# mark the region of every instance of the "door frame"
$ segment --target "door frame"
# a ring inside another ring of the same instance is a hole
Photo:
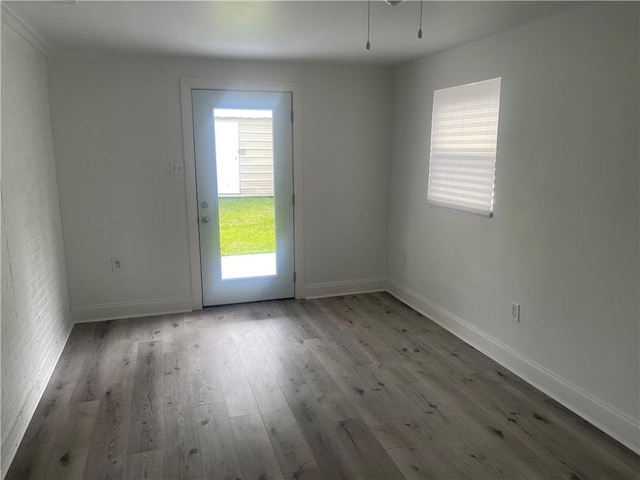
[[[250,81],[220,78],[180,78],[182,122],[183,133],[184,171],[186,191],[187,214],[192,300],[193,311],[203,309],[201,266],[196,179],[193,117],[191,91],[195,89],[204,90],[252,91],[277,92],[292,93],[293,122],[292,124],[293,188],[295,198],[294,209],[294,257],[295,279],[294,286],[295,298],[304,298],[303,245],[303,177],[302,144],[302,89],[300,84],[295,82],[272,82]]]

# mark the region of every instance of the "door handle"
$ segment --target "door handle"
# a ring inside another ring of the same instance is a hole
[[[208,223],[209,221],[209,217],[205,216],[204,216],[201,218],[201,222],[204,223]]]

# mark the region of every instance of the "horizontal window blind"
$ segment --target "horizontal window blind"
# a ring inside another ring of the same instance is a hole
[[[501,78],[434,91],[432,121],[430,161],[427,198],[429,202],[435,204],[484,215],[492,215],[493,209],[495,171]]]

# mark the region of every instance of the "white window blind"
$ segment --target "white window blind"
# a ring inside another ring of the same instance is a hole
[[[501,80],[497,78],[480,82],[434,91],[432,121],[430,162],[427,197],[430,203],[475,213],[492,216],[493,210],[495,169]]]

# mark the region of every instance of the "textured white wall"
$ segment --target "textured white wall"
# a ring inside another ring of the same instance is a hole
[[[426,311],[613,434],[635,448],[639,447],[640,396],[638,191],[639,169],[639,90],[638,3],[601,2],[399,67],[395,78],[394,127],[391,188],[389,269],[392,290]],[[501,76],[502,82],[495,197],[495,217],[491,219],[426,205],[426,197],[433,90]],[[509,321],[509,302],[521,303],[521,324]],[[406,268],[402,264],[402,253],[409,255]]]
[[[245,62],[141,56],[88,56],[83,58],[63,56],[50,58],[51,103],[69,274],[71,304],[77,319],[117,312],[130,315],[142,303],[157,309],[191,305],[185,177],[170,174],[170,163],[183,161],[183,148],[179,79],[183,77],[252,80],[268,82],[299,82],[302,86],[302,118],[295,121],[303,133],[304,193],[304,270],[306,284],[377,278],[386,276],[388,175],[390,150],[391,98],[391,70],[376,68]],[[111,272],[110,257],[121,257],[123,272]]]
[[[2,203],[2,273],[1,346],[2,387],[1,392],[2,468],[4,474],[40,398],[70,332],[66,272],[49,106],[46,57],[6,22],[13,24],[3,9],[2,20]]]

